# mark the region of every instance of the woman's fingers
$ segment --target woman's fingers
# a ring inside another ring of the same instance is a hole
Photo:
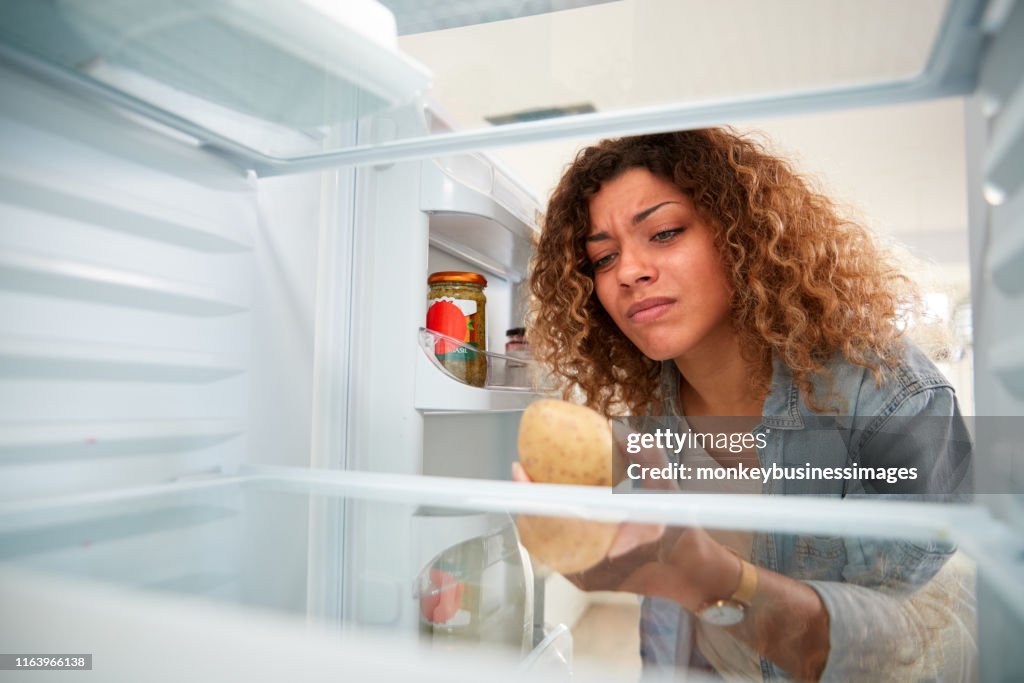
[[[512,479],[517,482],[524,483],[530,483],[532,481],[525,471],[525,470],[519,462],[514,462],[512,465]]]

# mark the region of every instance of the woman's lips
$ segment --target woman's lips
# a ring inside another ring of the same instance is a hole
[[[673,299],[661,297],[642,300],[635,303],[627,310],[627,318],[634,322],[648,322],[658,318],[668,311],[675,302]]]

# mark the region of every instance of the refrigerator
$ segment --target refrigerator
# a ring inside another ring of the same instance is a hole
[[[544,597],[552,583],[517,541],[513,516],[526,512],[614,522],[627,520],[739,530],[956,541],[977,567],[977,677],[1014,681],[1024,669],[1017,641],[1024,625],[1024,472],[1013,430],[977,429],[975,466],[980,495],[966,505],[760,498],[738,506],[726,497],[625,496],[579,487],[511,483],[520,415],[544,391],[512,384],[504,332],[524,322],[528,263],[544,202],[488,150],[570,137],[618,135],[730,123],[770,116],[950,97],[964,98],[969,200],[973,371],[976,414],[1012,420],[1024,414],[1022,145],[1024,10],[1017,2],[965,0],[931,3],[934,22],[921,71],[876,82],[825,78],[807,86],[629,106],[484,127],[462,127],[444,107],[430,70],[400,49],[396,16],[410,18],[409,4],[368,0],[0,1],[0,565],[2,680],[149,680],[398,679],[573,678],[572,633]],[[488,384],[471,387],[446,372],[432,353],[438,338],[424,329],[428,274],[469,270],[486,276]],[[27,670],[21,659],[54,655],[88,671]],[[545,4],[570,25],[580,6],[646,6],[624,2]],[[420,6],[445,31],[441,4]],[[585,679],[625,680],[609,671],[589,672]]]

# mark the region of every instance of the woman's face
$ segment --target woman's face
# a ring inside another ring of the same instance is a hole
[[[595,291],[600,302],[620,329],[646,356],[656,361],[712,355],[733,333],[730,321],[730,286],[709,226],[698,215],[691,199],[668,180],[641,168],[634,168],[605,183],[589,203],[591,226],[586,242],[587,255],[594,269]]]

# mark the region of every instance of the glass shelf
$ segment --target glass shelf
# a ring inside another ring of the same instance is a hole
[[[398,51],[393,16],[379,4],[365,0],[330,3],[321,0],[244,2],[233,0],[90,0],[86,2],[13,1],[0,4],[0,47],[8,57],[67,84],[79,87],[207,141],[231,142],[237,150],[285,158],[325,151],[340,124],[411,103],[429,86],[430,73]]]
[[[234,0],[91,0],[8,0],[0,5],[0,56],[49,78],[60,86],[126,108],[200,140],[262,176],[448,155],[481,148],[572,137],[588,138],[714,125],[788,114],[905,102],[973,92],[979,56],[987,43],[980,0],[924,0],[914,3],[863,3],[854,9],[839,0],[813,4],[813,11],[783,12],[756,0],[743,0],[737,9],[707,2],[698,9],[669,0],[638,3],[603,2],[583,7],[398,36],[394,16],[379,3],[368,0],[266,0],[257,4]],[[377,125],[369,117],[384,112],[377,135],[358,144],[341,133],[345,120]],[[662,65],[686,65],[694,53],[714,69],[684,71],[669,83],[659,76]],[[433,125],[422,113],[427,92],[458,126]],[[697,44],[680,45],[674,34],[679,24],[705,26]]]
[[[0,506],[0,571],[17,569],[29,576],[49,575],[101,583],[111,589],[130,589],[137,598],[176,598],[175,604],[149,613],[154,624],[179,616],[194,627],[204,621],[180,610],[222,606],[248,618],[248,627],[235,635],[255,638],[258,624],[272,616],[287,620],[297,632],[305,633],[308,618],[343,624],[348,633],[373,631],[392,638],[393,657],[411,657],[424,648],[470,657],[494,646],[508,657],[501,664],[529,663],[540,650],[524,645],[524,627],[529,626],[529,568],[521,554],[509,514],[556,515],[572,523],[631,520],[667,523],[656,550],[670,550],[688,530],[702,525],[718,542],[756,555],[767,552],[757,538],[767,532],[796,559],[788,571],[863,596],[891,571],[882,563],[850,564],[867,582],[856,586],[822,572],[844,565],[847,552],[918,558],[925,552],[945,552],[929,541],[948,539],[961,543],[963,555],[952,558],[938,577],[915,594],[881,591],[875,598],[892,607],[928,620],[937,608],[952,617],[942,624],[972,628],[975,617],[956,602],[970,599],[974,560],[981,512],[958,505],[800,497],[665,494],[657,495],[614,494],[609,488],[549,485],[281,468],[246,468],[241,477],[141,492],[110,492],[78,502]],[[0,634],[10,640],[30,631],[51,636],[57,625],[40,603],[23,610],[5,610],[0,617]],[[591,587],[613,588],[642,562],[685,562],[684,555],[650,555],[644,548],[585,577]],[[113,629],[122,617],[122,594],[107,593],[114,599],[99,617],[86,622],[91,629]],[[92,651],[113,667],[123,666],[131,638]],[[921,653],[925,667],[943,667],[943,653],[930,647]],[[894,656],[878,658],[878,667],[900,667],[914,663]],[[1007,601],[1020,605],[1018,582],[1009,577]],[[916,631],[888,624],[881,632],[913,638]],[[852,642],[869,657],[873,642]],[[341,600],[326,587],[345,586]],[[70,617],[61,600],[60,625]],[[553,624],[561,620],[555,612],[544,615]],[[1018,552],[1007,542],[1005,552]]]

